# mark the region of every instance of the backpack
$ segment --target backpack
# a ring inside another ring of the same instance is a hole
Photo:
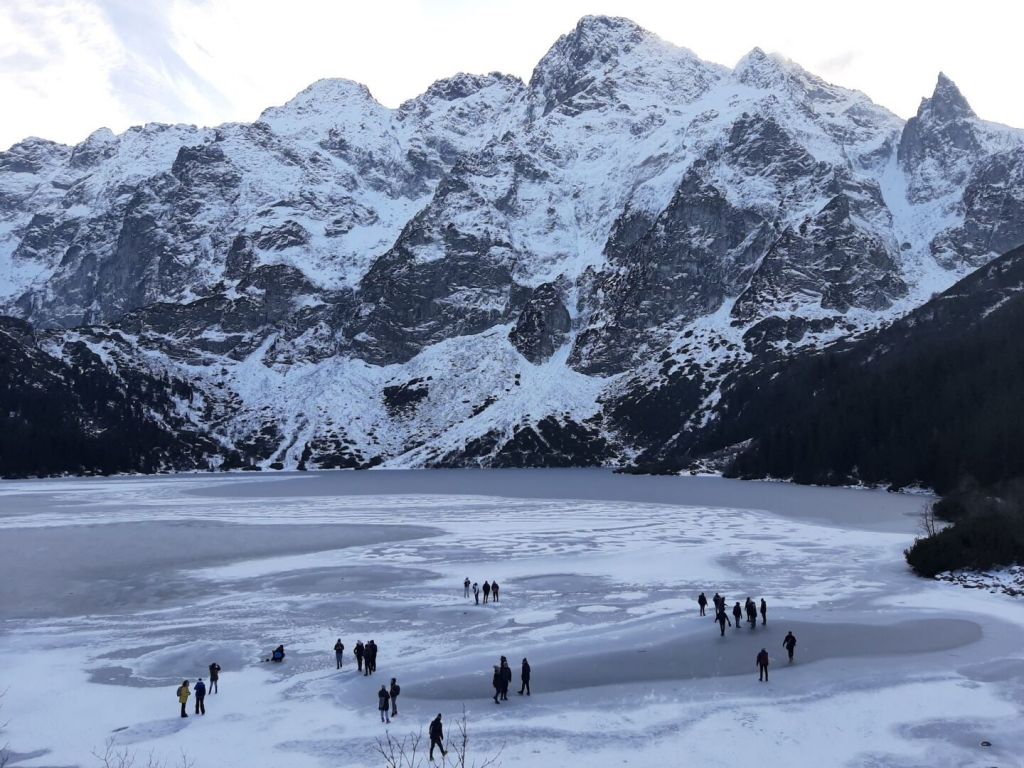
[[[182,688],[182,686],[179,686],[176,691],[175,695],[176,699],[180,699]]]
[[[401,694],[400,693],[401,689],[400,690],[400,685],[396,684],[395,684],[392,689],[391,694],[392,697],[396,697]]]

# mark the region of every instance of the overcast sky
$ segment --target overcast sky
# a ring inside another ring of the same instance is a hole
[[[862,90],[904,118],[914,113],[921,97],[930,93],[940,69],[953,78],[981,117],[1024,127],[1020,41],[1024,7],[1022,0],[918,1],[905,0],[763,0],[759,2],[700,0],[285,0],[0,0],[0,149],[32,134],[74,144],[102,125],[118,131],[148,120],[205,124],[255,119],[265,106],[280,104],[319,77],[344,77],[365,83],[380,102],[392,107],[423,91],[434,80],[459,72],[503,71],[528,79],[534,65],[561,33],[569,31],[583,14],[626,15],[670,42],[693,49],[702,58],[730,66],[754,46],[781,53],[832,82]]]

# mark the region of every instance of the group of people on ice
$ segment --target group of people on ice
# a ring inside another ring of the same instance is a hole
[[[502,655],[499,664],[493,667],[492,683],[495,693],[493,698],[496,704],[508,700],[508,692],[513,678],[513,674],[508,662],[507,657]],[[521,687],[518,695],[530,695],[530,688],[531,668],[528,661],[524,656],[521,667]]]
[[[464,588],[464,597],[469,598],[471,593],[475,600],[475,604],[480,605],[480,601],[481,591],[483,596],[483,604],[487,604],[490,601],[499,602],[500,587],[496,580],[489,582],[485,580],[482,588],[475,582],[471,583],[470,579],[466,577],[463,584]]]
[[[357,640],[353,650],[357,665],[357,672],[362,672],[364,676],[368,676],[376,672],[377,666],[378,646],[372,638],[365,645],[361,640]],[[339,637],[334,646],[337,669],[343,669],[343,656],[345,647]]]
[[[180,717],[185,718],[189,716],[186,710],[189,698],[194,694],[195,698],[195,715],[206,715],[205,700],[207,693],[216,694],[218,690],[219,674],[222,668],[214,661],[208,667],[210,684],[208,689],[201,676],[197,680],[194,687],[190,689],[190,680],[184,680],[177,690],[176,695],[181,707]]]
[[[712,599],[715,610],[715,620],[720,626],[721,635],[725,636],[725,628],[727,624],[738,629],[745,612],[747,622],[752,629],[756,629],[758,613],[760,611],[762,627],[767,624],[767,604],[765,599],[761,598],[759,608],[752,598],[748,596],[743,607],[737,600],[732,608],[732,613],[735,623],[729,619],[726,599],[716,592]],[[706,615],[708,600],[702,591],[697,599],[701,617]]]
[[[762,597],[759,605],[748,595],[743,606],[737,600],[731,610],[736,623],[730,621],[727,610],[727,600],[716,592],[711,601],[715,609],[715,621],[720,627],[720,635],[725,637],[725,628],[727,624],[738,629],[745,613],[747,622],[752,630],[756,629],[759,612],[761,619],[761,626],[767,626],[767,602]],[[759,671],[759,681],[767,681],[770,658],[766,648],[762,648],[755,659],[755,663]],[[790,630],[785,637],[782,644],[788,655],[789,663],[793,662],[797,639]],[[708,600],[704,592],[700,592],[697,600],[701,617],[707,615]]]

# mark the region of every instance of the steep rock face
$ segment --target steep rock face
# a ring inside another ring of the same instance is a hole
[[[908,291],[896,264],[881,239],[857,228],[851,215],[851,201],[844,195],[837,195],[819,212],[794,228],[789,228],[773,243],[750,282],[733,307],[733,317],[747,322],[758,319],[764,307],[772,307],[774,312],[787,309],[795,315],[806,304],[843,313],[854,307],[875,311],[886,309]]]
[[[500,74],[452,76],[394,110],[381,106],[364,86],[345,80],[321,80],[254,122],[210,127],[147,125],[117,135],[102,129],[74,148],[30,138],[0,155],[0,307],[44,330],[43,352],[68,365],[81,341],[116,378],[137,370],[148,388],[188,379],[193,393],[177,414],[233,458],[226,464],[279,468],[624,462],[688,444],[718,418],[723,382],[893,321],[1024,237],[1024,133],[981,121],[946,77],[907,124],[860,94],[830,84],[782,57],[754,49],[731,70],[702,60],[624,19],[586,16],[539,61],[528,83]]]
[[[534,289],[523,307],[509,336],[510,341],[523,356],[532,363],[537,364],[544,362],[564,343],[571,328],[571,317],[558,286],[552,283],[544,283]]]

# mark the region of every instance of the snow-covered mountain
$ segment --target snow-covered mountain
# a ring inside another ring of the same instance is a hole
[[[243,462],[265,467],[626,462],[714,419],[719,383],[729,373],[893,321],[1002,252],[1024,243],[1024,132],[979,120],[951,80],[940,74],[934,93],[907,123],[858,93],[831,85],[789,61],[754,49],[730,71],[667,43],[624,18],[585,17],[540,60],[528,84],[506,75],[456,75],[396,109],[384,108],[364,86],[344,80],[319,81],[254,123],[207,127],[147,125],[116,135],[102,128],[75,148],[31,138],[0,154],[0,310],[42,328],[32,343],[57,360],[89,348],[115,380],[132,373],[189,386],[190,396],[150,415],[177,431],[183,423]]]

